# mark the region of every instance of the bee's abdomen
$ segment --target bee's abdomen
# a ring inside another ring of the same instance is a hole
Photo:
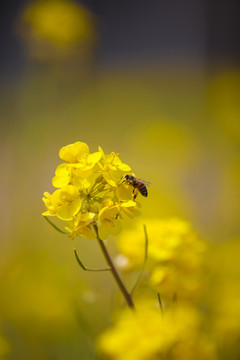
[[[147,197],[148,196],[148,192],[146,186],[143,184],[138,184],[138,186],[137,187],[142,196]]]

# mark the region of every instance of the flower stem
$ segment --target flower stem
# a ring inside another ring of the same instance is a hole
[[[145,248],[144,261],[140,272],[136,282],[131,291],[131,296],[140,282],[142,278],[144,271],[148,256],[148,236],[147,232],[146,225],[144,225],[145,242]]]
[[[128,305],[131,309],[135,309],[134,304],[131,295],[127,290],[119,275],[113,262],[104,243],[100,238],[98,234],[98,229],[97,225],[93,225],[96,235],[98,242],[105,258],[110,268],[110,270],[126,301]]]

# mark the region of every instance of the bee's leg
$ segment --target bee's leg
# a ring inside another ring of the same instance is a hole
[[[135,200],[138,194],[138,189],[136,188],[134,188],[133,193],[133,200]]]

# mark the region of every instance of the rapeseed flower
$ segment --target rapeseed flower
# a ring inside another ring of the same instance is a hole
[[[122,179],[126,172],[130,172],[131,168],[120,160],[120,155],[113,152],[110,154],[105,154],[101,148],[96,152],[90,154],[88,145],[82,142],[78,142],[62,147],[59,152],[59,156],[64,162],[57,167],[51,184],[58,189],[52,194],[45,192],[43,200],[47,209],[43,214],[45,216],[56,216],[62,220],[67,221],[65,228],[69,233],[72,238],[79,236],[91,239],[95,238],[95,234],[93,230],[93,225],[97,225],[101,239],[105,239],[110,235],[117,235],[121,230],[124,217],[134,218],[140,214],[137,203],[133,200],[131,185],[123,183]]]
[[[94,29],[94,19],[91,13],[82,6],[76,2],[67,0],[38,0],[27,4],[20,15],[19,23],[20,25],[19,29],[24,40],[29,46],[30,54],[40,59],[50,59],[53,57],[64,58],[72,55],[79,51],[84,54],[88,49],[89,45],[94,43],[96,35]]]
[[[209,326],[218,345],[219,351],[222,359],[240,359],[240,348],[239,344],[240,332],[240,268],[239,260],[240,246],[239,238],[234,241],[231,241],[213,246],[208,260],[208,265],[210,269],[210,274],[209,287],[206,293],[205,306],[207,306],[210,317],[210,326]]]
[[[43,200],[48,210],[42,214],[48,216],[56,216],[62,220],[72,220],[75,215],[77,214],[81,207],[82,199],[78,198],[79,192],[76,186],[71,185],[67,185],[60,189],[57,190],[51,195],[47,192],[44,193],[45,198]]]
[[[201,293],[204,274],[204,255],[206,251],[206,243],[200,240],[197,236],[189,223],[177,218],[171,218],[162,220],[156,219],[146,220],[147,229],[149,241],[148,246],[147,275],[150,285],[166,299],[171,299],[177,295],[178,299],[196,299]],[[144,257],[145,245],[145,239],[142,224],[138,223],[133,228],[122,233],[118,239],[118,246],[121,254],[128,258],[125,262],[125,270],[131,270],[139,269],[142,265]]]
[[[100,351],[107,359],[116,360],[157,360],[161,359],[178,360],[190,360],[194,359],[209,360],[215,360],[216,358],[214,342],[203,332],[204,322],[204,318],[202,313],[198,309],[188,305],[183,305],[165,310],[163,316],[158,306],[153,307],[148,301],[143,301],[137,308],[137,312],[131,312],[126,309],[121,313],[117,321],[113,327],[105,331],[98,339],[97,344]]]

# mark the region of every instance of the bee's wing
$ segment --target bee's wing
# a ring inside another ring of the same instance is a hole
[[[142,179],[137,178],[138,181],[143,183],[148,186],[151,186],[151,183]]]

